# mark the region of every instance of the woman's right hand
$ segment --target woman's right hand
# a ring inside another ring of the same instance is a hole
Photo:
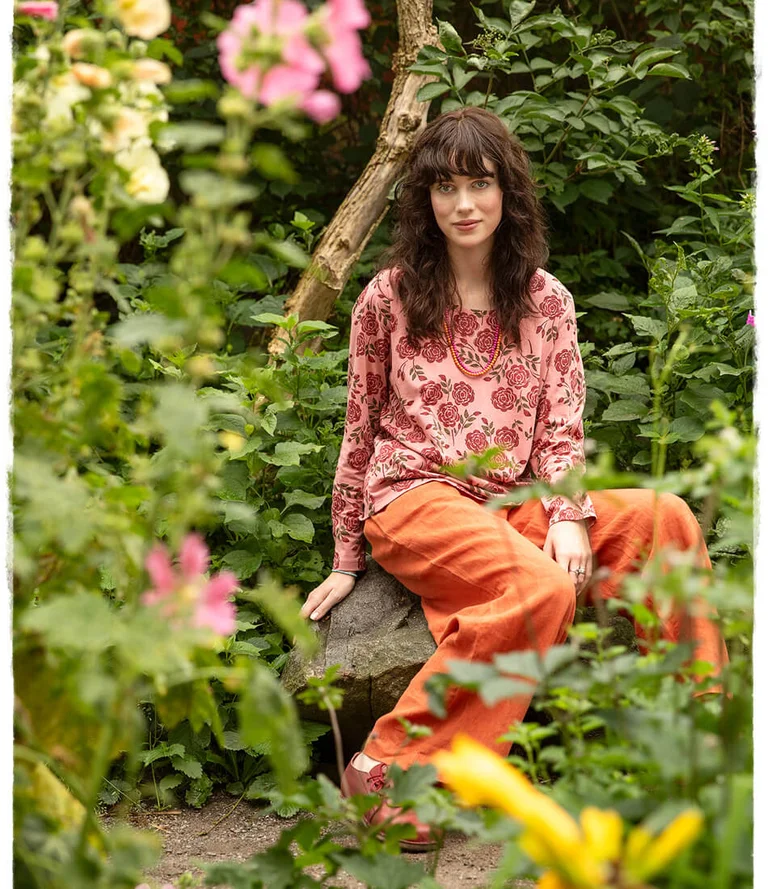
[[[334,605],[346,598],[355,586],[356,578],[346,574],[332,572],[321,584],[311,591],[300,612],[302,617],[309,616],[311,620],[317,621],[326,615]]]

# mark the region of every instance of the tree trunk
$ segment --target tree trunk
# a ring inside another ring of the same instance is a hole
[[[405,69],[415,61],[419,51],[426,44],[439,45],[437,32],[432,22],[432,0],[397,0],[399,47],[393,58],[394,79],[391,94],[380,129],[375,151],[363,172],[340,206],[317,245],[310,263],[284,307],[284,315],[298,314],[299,320],[325,320],[330,314],[333,306],[368,241],[387,213],[389,192],[418,133],[425,125],[429,104],[416,99],[419,89],[434,78],[428,75],[413,74]],[[270,355],[278,355],[284,347],[276,337],[283,332],[276,327],[269,345]]]

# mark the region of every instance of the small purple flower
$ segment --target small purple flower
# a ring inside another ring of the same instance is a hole
[[[753,327],[755,326],[755,321],[754,316],[751,310],[750,310],[747,317],[746,324]]]

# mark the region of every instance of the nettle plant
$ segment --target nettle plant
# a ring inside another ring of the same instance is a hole
[[[365,10],[335,3],[295,17],[288,33],[270,27],[271,2],[254,3],[222,28],[221,57],[229,87],[206,81],[175,82],[162,58],[176,55],[160,37],[171,16],[166,0],[97,3],[93,19],[77,14],[80,4],[20,3],[17,8],[12,134],[14,153],[12,208],[14,232],[12,393],[15,459],[12,486],[14,524],[15,786],[15,861],[20,886],[134,887],[158,850],[155,844],[128,830],[103,831],[93,814],[111,764],[121,761],[129,778],[165,759],[173,770],[152,784],[161,802],[184,781],[190,803],[200,802],[211,791],[198,757],[200,740],[214,739],[223,754],[216,766],[245,783],[270,763],[275,784],[287,790],[309,761],[294,705],[277,679],[283,634],[310,650],[313,636],[298,615],[298,602],[268,578],[247,588],[219,558],[209,578],[207,549],[191,531],[212,530],[235,542],[232,526],[252,520],[259,508],[235,503],[226,494],[233,431],[215,417],[239,413],[246,436],[264,418],[225,387],[203,385],[232,370],[215,362],[230,304],[251,284],[267,291],[269,260],[293,267],[304,265],[307,219],[267,232],[240,205],[257,199],[263,175],[291,177],[289,160],[258,137],[269,128],[299,139],[310,133],[303,114],[325,121],[338,110],[338,96],[316,88],[327,59],[339,46],[354,47]],[[123,259],[141,228],[167,228],[165,233],[144,232],[148,252],[166,251],[164,268],[142,272],[141,294],[131,292]],[[168,108],[208,97],[218,108],[217,123],[168,123]],[[260,758],[248,775],[226,759],[227,752],[248,748]],[[185,169],[172,183],[162,162],[169,152],[181,153]],[[150,714],[154,740],[145,752],[146,723],[139,705]],[[291,447],[268,451],[291,466]],[[343,91],[355,88],[346,69],[336,85]],[[234,591],[241,603],[236,616],[229,600]],[[154,742],[157,727],[173,736]],[[301,525],[283,514],[285,529]],[[330,64],[338,75],[338,52]]]

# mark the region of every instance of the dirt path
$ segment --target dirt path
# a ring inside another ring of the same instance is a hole
[[[157,832],[163,839],[163,854],[158,863],[146,876],[160,885],[164,881],[173,881],[187,871],[197,875],[203,873],[195,864],[226,860],[243,861],[274,843],[283,829],[296,823],[298,818],[283,819],[243,800],[231,815],[215,826],[216,822],[230,811],[236,800],[221,791],[200,811],[186,807],[168,812],[149,811],[133,813],[126,818],[133,827]],[[500,856],[501,846],[480,844],[463,836],[450,834],[447,838],[439,860],[436,877],[443,889],[468,889],[485,886]],[[364,889],[364,884],[345,873],[333,878],[332,884],[343,889]],[[430,854],[404,856],[430,866],[432,858]],[[317,878],[323,874],[322,868],[311,868],[307,870]],[[115,823],[115,819],[108,816],[104,819],[107,825]],[[534,884],[519,883],[520,889]]]

